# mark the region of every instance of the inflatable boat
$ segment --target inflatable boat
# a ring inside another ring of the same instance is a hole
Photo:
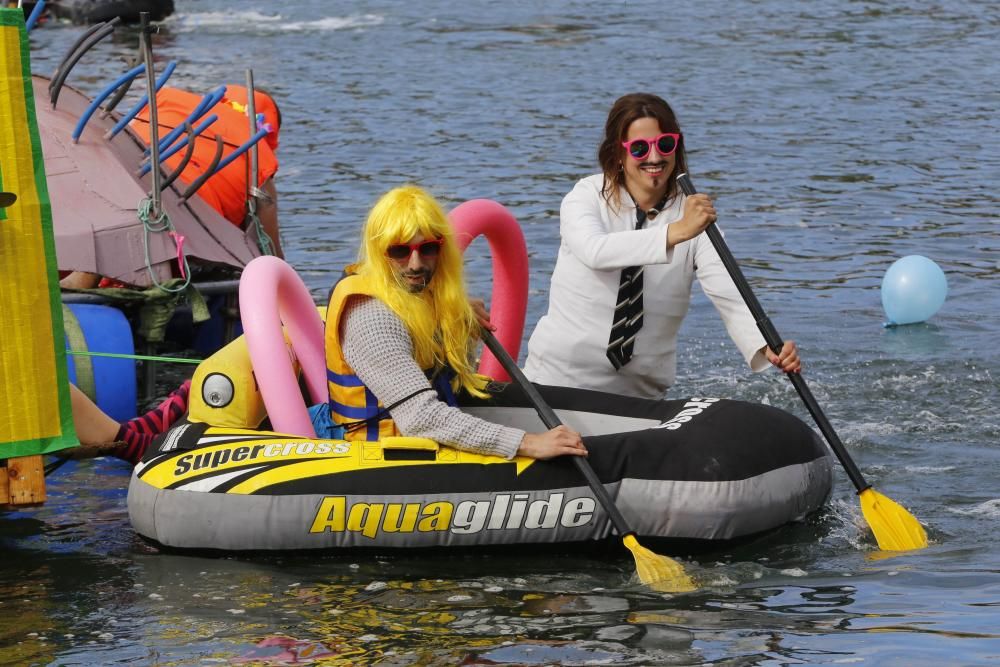
[[[373,547],[383,548],[499,545],[604,540],[612,535],[610,521],[573,465],[566,460],[503,459],[464,452],[421,439],[401,438],[374,442],[340,441],[291,436],[275,432],[188,422],[171,430],[136,468],[129,490],[129,514],[136,532],[164,546],[201,549],[254,550]],[[542,394],[564,422],[584,434],[590,464],[640,537],[724,541],[760,533],[804,517],[824,504],[831,487],[831,464],[823,445],[804,422],[776,408],[743,402],[703,397],[669,401],[636,400],[585,390],[541,386]],[[490,401],[466,403],[461,407],[483,418],[538,432],[545,428],[515,385],[496,385]],[[204,375],[197,384],[205,391]]]
[[[174,10],[174,0],[50,0],[46,4],[51,14],[58,18],[67,19],[76,24],[92,24],[110,20],[117,17],[126,23],[139,23],[141,12],[149,12],[151,21],[160,21],[171,15]]]
[[[573,464],[565,460],[504,459],[460,451],[426,439],[398,437],[369,442],[315,438],[304,405],[327,401],[321,320],[304,284],[282,260],[265,256],[250,263],[241,280],[241,309],[245,334],[202,363],[193,377],[189,418],[159,437],[134,470],[128,493],[129,517],[138,534],[163,546],[189,549],[254,550],[439,547],[588,542],[610,538],[613,531],[609,518]],[[679,400],[642,400],[575,388],[539,387],[562,421],[583,435],[591,466],[639,537],[721,542],[758,534],[801,519],[822,506],[832,489],[831,461],[820,438],[800,419],[775,407],[713,397],[695,397]],[[546,429],[518,386],[493,381],[487,399],[460,398],[459,407],[482,418],[535,432]],[[514,290],[506,282],[522,271],[494,267],[493,321],[515,357],[521,334],[511,338],[508,311],[523,317],[523,306],[503,296],[522,293],[526,280]],[[491,202],[469,202],[451,214],[460,231],[467,216],[476,221],[504,215],[504,209]],[[495,237],[524,241],[515,223]],[[518,256],[524,247],[499,251],[501,256]],[[310,398],[302,398],[300,376]],[[506,276],[498,296],[498,276]]]

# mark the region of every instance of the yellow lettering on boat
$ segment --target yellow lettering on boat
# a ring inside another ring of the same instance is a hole
[[[321,533],[326,531],[337,532],[343,532],[345,529],[345,520],[346,498],[342,496],[334,497],[328,497],[323,499],[317,512],[309,532],[312,533]]]
[[[383,528],[384,532],[413,532],[415,528],[421,505],[417,503],[408,503],[404,505],[397,503],[391,503],[387,505],[386,510]]]
[[[358,533],[374,541],[381,533],[388,534],[426,533],[446,531],[456,535],[473,535],[486,531],[559,530],[582,528],[593,521],[597,508],[596,499],[585,495],[567,499],[565,490],[560,492],[506,493],[489,494],[479,499],[470,499],[455,503],[447,501],[415,502],[362,502],[350,504],[346,496],[330,496],[323,498],[311,523],[309,533]]]
[[[422,517],[418,525],[418,532],[442,531],[450,528],[451,518],[454,510],[453,505],[449,502],[432,502],[423,508]]]
[[[385,503],[359,503],[352,506],[347,523],[348,530],[360,532],[367,537],[374,539],[379,527],[385,507]]]

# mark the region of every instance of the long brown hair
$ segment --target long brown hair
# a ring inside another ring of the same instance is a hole
[[[626,156],[622,142],[626,140],[628,129],[633,122],[642,118],[656,118],[662,132],[681,134],[680,126],[673,111],[666,101],[656,95],[647,93],[632,93],[620,97],[611,108],[606,122],[604,137],[598,149],[598,161],[604,175],[602,195],[611,207],[617,208],[619,193],[625,186],[625,178],[621,163]],[[683,135],[681,135],[675,155],[675,167],[672,173],[668,176],[667,187],[668,202],[677,196],[676,174],[687,172]]]

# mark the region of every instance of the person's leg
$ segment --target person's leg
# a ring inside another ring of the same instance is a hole
[[[102,277],[98,274],[80,271],[74,271],[69,274],[60,280],[60,287],[67,289],[88,289],[97,287]]]
[[[78,438],[84,447],[97,448],[118,443],[110,452],[114,456],[134,464],[139,461],[151,442],[154,436],[166,430],[186,412],[190,381],[186,381],[155,408],[131,420],[120,424],[105,413],[78,388],[71,384],[71,394],[74,422]]]
[[[138,463],[155,436],[165,431],[187,411],[187,400],[191,383],[188,379],[155,408],[137,417],[122,424],[114,440],[126,443],[112,451],[113,455],[134,465]]]
[[[70,388],[74,425],[80,443],[85,446],[92,446],[114,442],[121,425],[105,413],[85,394],[71,383]]]

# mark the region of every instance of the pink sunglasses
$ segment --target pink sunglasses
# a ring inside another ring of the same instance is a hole
[[[665,157],[671,155],[676,151],[681,135],[677,133],[664,133],[652,139],[640,138],[629,141],[622,142],[622,146],[626,148],[630,156],[636,160],[643,160],[648,156],[653,146],[655,146],[657,151],[660,155]]]

